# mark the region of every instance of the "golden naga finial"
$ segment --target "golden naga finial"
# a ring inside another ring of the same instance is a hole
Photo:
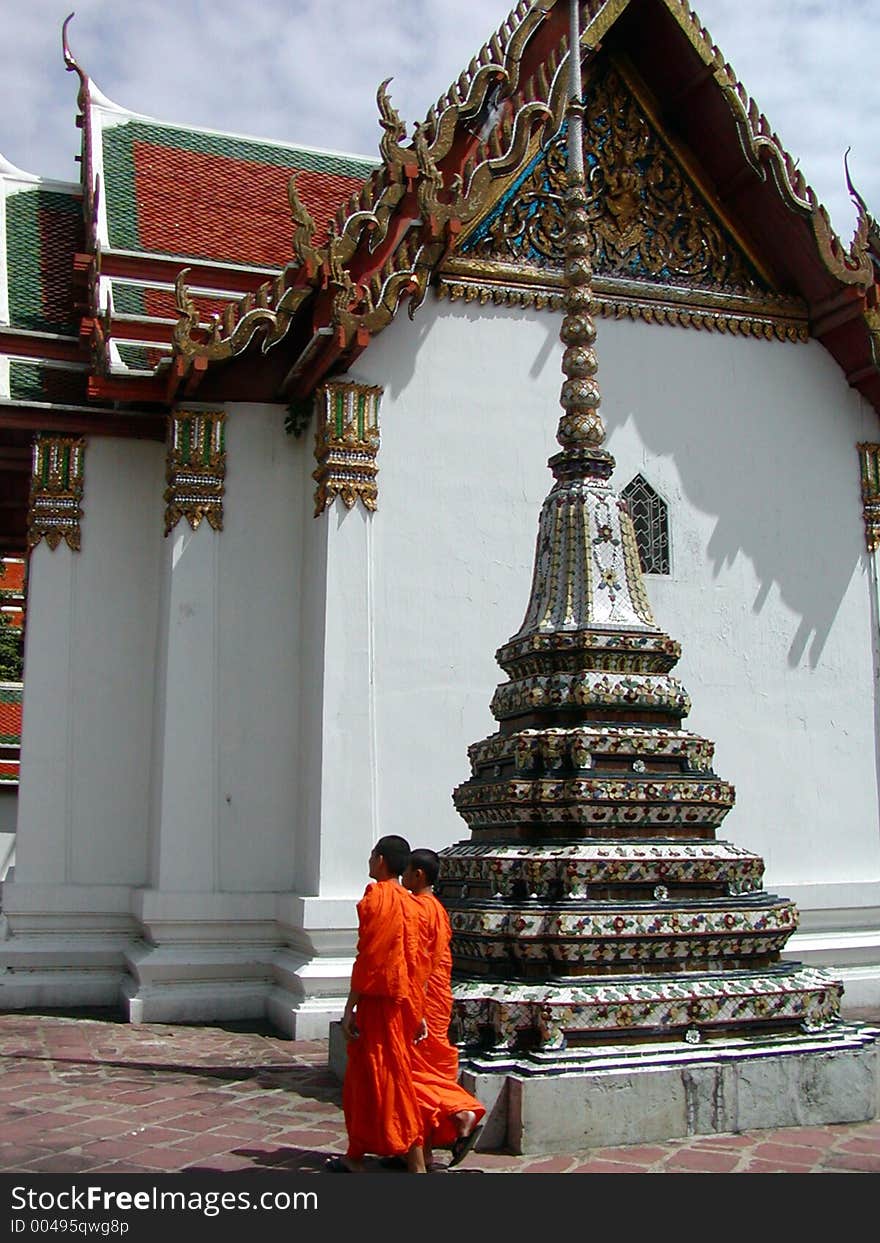
[[[71,12],[64,21],[62,27],[62,50],[63,58],[67,71],[76,72],[80,79],[80,87],[77,102],[83,112],[88,104],[88,87],[89,79],[87,74],[82,69],[71,52],[68,41],[68,28],[70,23],[75,16],[75,12]]]
[[[175,302],[180,318],[172,331],[172,338],[176,349],[182,352],[187,352],[184,347],[189,346],[192,341],[193,332],[199,329],[199,316],[197,308],[189,293],[186,281],[191,269],[187,267],[180,270],[175,280]]]
[[[855,262],[864,260],[870,265],[870,260],[867,251],[870,234],[877,231],[877,223],[870,214],[863,198],[855,187],[850,174],[848,157],[852,147],[848,147],[844,155],[845,177],[848,191],[857,208],[857,221],[850,250],[850,254]]]
[[[393,80],[390,76],[382,82],[378,88],[376,97],[379,110],[380,125],[384,131],[379,144],[382,157],[388,165],[399,165],[405,162],[408,153],[400,144],[406,137],[406,128],[397,111],[391,103],[386,87]]]
[[[443,184],[443,177],[438,168],[430,147],[426,139],[424,129],[421,124],[417,123],[414,125],[413,140],[413,146],[419,170],[424,180],[428,182],[435,192],[441,191]]]
[[[315,229],[314,221],[299,196],[296,185],[297,173],[293,172],[289,178],[287,190],[292,219],[296,227],[293,236],[293,250],[300,262],[310,267],[315,272],[320,266],[323,259],[323,253],[312,245]]]

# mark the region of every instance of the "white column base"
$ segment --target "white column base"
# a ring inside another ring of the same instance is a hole
[[[844,983],[842,1010],[844,1017],[858,1011],[880,1009],[880,881],[859,883],[774,886],[774,890],[794,899],[800,911],[800,927],[787,943],[782,956],[784,960],[796,960],[807,966],[825,969]]]
[[[204,1022],[268,1017],[284,1034],[297,1039],[327,1039],[330,1022],[342,1016],[357,939],[355,898],[325,899],[273,893],[220,894],[135,890],[122,886],[28,886],[6,885],[3,939],[0,943],[0,1009],[98,1006],[120,1006],[131,1022]]]
[[[208,1023],[226,1020],[243,1020],[264,1018],[267,987],[266,981],[226,980],[220,988],[215,982],[208,983],[193,981],[189,983],[167,982],[158,987],[145,986],[128,977],[122,984],[119,997],[124,1014],[130,1023]]]
[[[267,1016],[283,1033],[295,1039],[327,1039],[330,1024],[341,1018],[348,992],[357,939],[356,899],[311,897],[286,894],[278,900],[278,919],[286,944],[276,957],[274,964],[274,984],[267,1001]]]
[[[127,976],[119,996],[130,1022],[193,1022],[264,1017],[267,996],[273,977],[273,962],[281,943],[274,915],[276,894],[220,894],[137,890],[133,895],[133,908],[144,938],[128,948],[125,957]]]
[[[138,929],[129,911],[130,890],[126,886],[25,885],[6,882],[3,889],[3,925],[0,946],[0,1010],[17,1010],[93,1006],[116,1006],[125,972],[125,954],[138,937]]]

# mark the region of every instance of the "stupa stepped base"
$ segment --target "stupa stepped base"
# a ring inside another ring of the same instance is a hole
[[[739,894],[761,891],[764,865],[760,856],[728,842],[677,842],[662,838],[633,841],[608,838],[599,841],[547,842],[525,844],[461,842],[442,851],[442,873],[435,890],[444,902],[454,905],[457,899],[485,897],[513,898],[534,894],[557,900],[566,897],[587,897],[598,887],[639,887],[651,893],[658,886],[663,886],[667,897],[680,889],[681,897],[697,892],[700,887],[717,894]]]
[[[712,1036],[695,1046],[682,1041],[641,1042],[637,1045],[607,1044],[599,1048],[462,1058],[461,1083],[487,1105],[487,1118],[477,1149],[508,1148],[516,1154],[531,1155],[787,1126],[811,1126],[870,1120],[880,1112],[880,1030],[862,1025],[833,1022],[815,1034]]]
[[[694,1043],[743,1028],[816,1031],[839,1021],[842,985],[826,973],[794,964],[777,964],[759,972],[588,977],[565,981],[461,980],[453,983],[455,1036],[468,1057],[479,1051],[555,1050],[624,1039],[675,1037]]]

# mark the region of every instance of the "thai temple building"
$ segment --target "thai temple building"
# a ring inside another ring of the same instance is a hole
[[[841,241],[802,173],[685,0],[582,0],[574,40],[566,0],[522,0],[417,126],[399,117],[386,82],[377,89],[377,154],[362,158],[159,122],[106,99],[64,39],[65,66],[76,78],[81,181],[63,185],[0,163],[0,554],[18,567],[16,610],[25,606],[24,682],[0,682],[2,920],[0,1009],[114,1005],[133,1022],[266,1018],[295,1038],[323,1037],[345,1004],[370,847],[390,832],[443,852],[442,896],[454,920],[459,1032],[481,1093],[509,1071],[543,1085],[520,1107],[521,1147],[550,1145],[527,1112],[559,1111],[560,1056],[583,1068],[607,1041],[744,1039],[827,1040],[839,1016],[880,1004],[880,229],[853,185],[858,217],[854,238]],[[581,107],[569,107],[573,40],[581,70]],[[584,167],[569,189],[572,151]]]

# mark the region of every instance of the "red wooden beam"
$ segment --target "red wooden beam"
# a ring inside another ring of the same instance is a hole
[[[135,379],[116,377],[90,376],[88,381],[87,392],[90,399],[98,401],[116,401],[166,405],[165,386],[160,378],[154,377]]]
[[[235,293],[245,293],[254,291],[268,280],[272,280],[281,273],[275,269],[250,272],[186,258],[166,258],[157,256],[120,254],[112,251],[101,251],[101,275],[108,277],[124,278],[139,281],[151,281],[173,285],[181,270],[189,268],[186,282],[188,287],[202,286]]]
[[[54,337],[49,335],[33,336],[12,330],[0,328],[0,353],[12,357],[25,357],[37,360],[45,359],[73,363],[82,361],[78,340],[72,337]]]
[[[38,406],[0,402],[0,428],[34,432],[58,432],[66,434],[99,435],[164,441],[166,433],[165,415],[142,411],[89,410],[79,407],[55,405],[51,406]]]

